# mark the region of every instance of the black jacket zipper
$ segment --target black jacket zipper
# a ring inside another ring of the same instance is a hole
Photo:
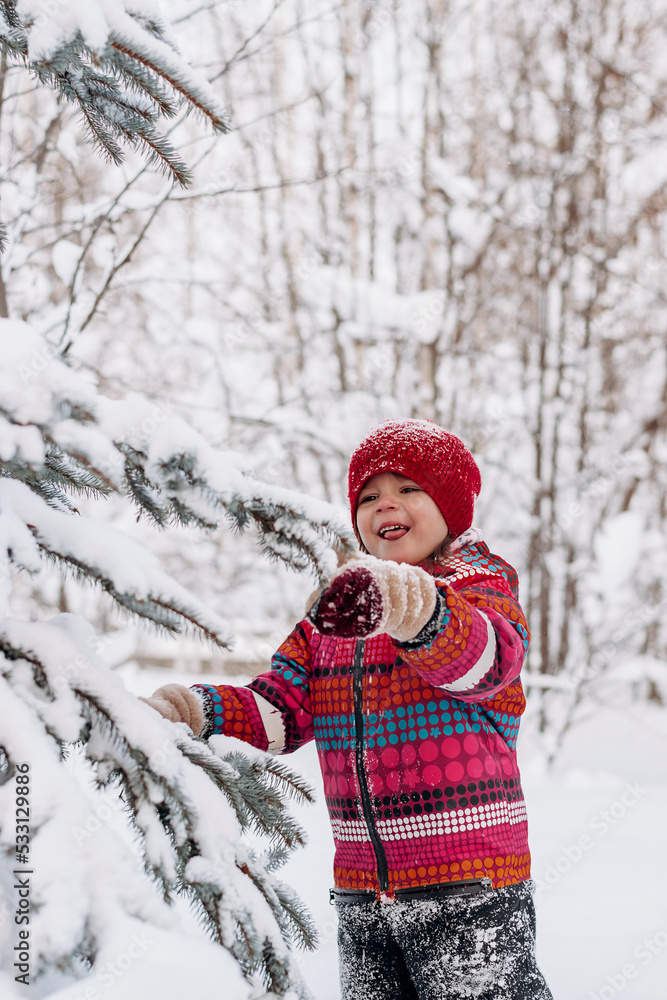
[[[386,854],[376,826],[364,765],[363,754],[363,666],[365,640],[357,640],[354,659],[353,678],[353,699],[355,718],[355,752],[356,770],[360,788],[362,809],[376,858],[379,889],[383,893],[389,890],[388,865]]]

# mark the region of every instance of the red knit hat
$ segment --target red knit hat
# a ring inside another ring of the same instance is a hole
[[[456,537],[468,529],[472,523],[475,497],[479,495],[481,484],[480,472],[471,454],[460,439],[432,421],[417,419],[391,419],[378,424],[358,446],[351,458],[348,476],[348,493],[353,522],[356,531],[356,511],[359,494],[365,482],[374,475],[384,472],[393,472],[410,478],[425,490],[438,506],[447,524],[451,536]]]

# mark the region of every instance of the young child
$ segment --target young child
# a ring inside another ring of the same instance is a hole
[[[163,686],[147,701],[167,718],[188,723],[196,735],[230,734],[268,751],[288,753],[312,739],[316,740],[336,850],[332,896],[338,911],[342,1000],[476,998],[480,1000],[551,1000],[552,996],[535,962],[535,923],[525,809],[515,751],[518,726],[525,703],[519,675],[530,637],[519,603],[516,570],[491,553],[472,523],[474,501],[482,483],[473,457],[458,438],[428,420],[388,420],[375,427],[353,454],[349,470],[349,500],[354,526],[363,554],[347,562],[273,657],[271,670],[244,687],[225,685]]]

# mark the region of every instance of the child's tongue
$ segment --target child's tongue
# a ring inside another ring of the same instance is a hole
[[[389,540],[398,539],[402,537],[407,533],[408,529],[403,527],[384,532],[383,533],[383,539]]]

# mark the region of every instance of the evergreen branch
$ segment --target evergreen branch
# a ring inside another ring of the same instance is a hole
[[[172,523],[177,523],[186,526],[193,525],[203,530],[213,530],[218,526],[218,522],[204,517],[190,508],[187,504],[181,503],[178,498],[171,498],[171,517]]]
[[[208,508],[217,509],[242,531],[251,521],[258,530],[262,551],[270,557],[279,559],[298,570],[313,568],[321,585],[326,582],[331,567],[323,562],[324,551],[333,544],[344,554],[356,550],[351,531],[342,533],[332,513],[316,523],[304,512],[299,511],[289,492],[289,501],[274,501],[275,489],[270,492],[261,484],[247,477],[248,491],[243,493],[237,487],[228,494],[212,488],[201,471],[196,454],[183,452],[157,462],[161,474],[159,485],[149,481],[144,469],[133,473],[133,483],[140,481],[144,490],[149,487],[167,496],[167,503],[162,501],[160,515],[165,516],[165,507],[171,517],[182,523],[193,522],[214,528],[217,523],[194,508],[192,502],[186,499],[186,491],[193,492],[205,500]],[[135,452],[145,462],[149,461],[147,454]]]
[[[20,59],[25,63],[27,55],[27,46],[24,37],[12,30],[7,31],[0,28],[0,49],[3,53]]]
[[[73,684],[85,715],[97,734],[97,742],[106,741],[106,749],[115,750],[113,768],[106,780],[114,778],[120,781],[132,826],[143,838],[146,832],[137,815],[139,805],[143,802],[150,801],[155,803],[159,819],[176,855],[180,856],[182,844],[176,833],[176,829],[187,822],[192,806],[176,789],[150,767],[150,762],[146,755],[131,746],[108,711],[97,697]],[[171,900],[171,878],[160,865],[153,863],[150,855],[144,854],[144,864],[147,872],[159,882],[165,900]],[[92,753],[86,746],[87,757],[94,764],[99,763],[99,754]],[[159,804],[155,793],[158,788],[163,798]]]
[[[73,513],[77,512],[69,497],[61,487],[56,474],[52,480],[44,477],[44,467],[37,469],[22,461],[12,461],[0,462],[0,477],[15,480],[23,483],[34,493],[44,500],[48,506],[59,511],[66,510]]]
[[[229,131],[228,121],[206,79],[198,80],[167,39],[164,26],[158,19],[122,8],[114,12],[114,20],[124,25],[111,28],[102,53],[91,50],[75,22],[67,27],[69,34],[55,51],[38,60],[30,59],[29,39],[32,23],[22,20],[13,4],[4,2],[0,9],[7,28],[0,30],[0,48],[14,58],[25,62],[41,83],[52,88],[67,101],[77,105],[86,138],[103,157],[116,164],[124,161],[119,139],[140,152],[147,162],[170,176],[175,183],[185,187],[191,179],[190,172],[171,144],[156,126],[157,118],[174,118],[180,101],[207,119],[218,134]]]
[[[184,161],[178,156],[174,147],[151,123],[135,112],[134,116],[128,116],[124,124],[118,123],[118,130],[125,138],[129,145],[141,151],[151,166],[156,166],[163,175],[171,175],[172,180],[185,188],[191,179],[191,174]]]
[[[175,756],[163,771],[164,754],[153,758],[153,748],[161,744],[154,738],[165,724],[152,717],[153,732],[132,742],[120,726],[125,706],[116,687],[105,682],[105,668],[98,673],[94,653],[85,665],[86,669],[71,673],[68,666],[73,651],[63,650],[52,666],[11,638],[0,635],[0,653],[4,652],[9,685],[25,688],[24,662],[32,663],[36,681],[41,673],[56,694],[47,694],[44,705],[65,696],[62,680],[67,677],[67,698],[75,697],[85,722],[78,741],[87,762],[92,765],[99,788],[116,782],[129,822],[144,844],[143,863],[146,872],[156,882],[167,905],[172,904],[175,890],[187,896],[216,941],[236,959],[249,982],[260,981],[278,997],[292,987],[296,996],[306,998],[306,993],[286,942],[291,940],[299,946],[312,947],[314,940],[312,921],[292,891],[274,878],[265,857],[241,843],[232,847],[232,855],[214,850],[206,856],[201,838],[210,839],[199,810],[209,798],[204,787],[194,782],[195,796],[188,794],[188,768],[208,762],[225,781],[221,788],[228,799],[246,799],[240,816],[251,815],[266,785],[267,774],[260,759],[249,762],[237,752],[232,759],[218,759],[206,745],[176,729],[174,743]],[[246,878],[266,907],[266,917],[258,924],[255,901],[241,888]],[[75,951],[94,962],[94,940],[78,940]],[[69,750],[53,726],[48,731],[64,760]],[[13,763],[0,749],[0,780],[6,777]],[[37,713],[43,725],[47,717],[58,722],[57,704],[42,714],[37,704]],[[278,819],[284,829],[287,821],[278,808]],[[8,631],[21,636],[22,623]],[[42,633],[39,649],[49,648]],[[72,960],[71,952],[63,956],[63,965]],[[274,852],[272,868],[279,862],[278,854]],[[271,914],[275,929],[265,919]]]
[[[105,159],[117,166],[121,164],[124,158],[120,147],[111,136],[96,111],[86,106],[80,106],[79,113],[84,122],[84,137]]]
[[[208,639],[217,646],[223,648],[229,648],[229,644],[221,640],[217,634],[208,628],[199,621],[196,612],[184,606],[179,606],[175,602],[157,598],[153,598],[153,602],[165,611],[170,612],[194,626],[197,629]]]
[[[0,653],[5,659],[11,663],[18,660],[22,660],[32,665],[35,684],[43,691],[46,696],[53,700],[54,695],[48,683],[46,671],[44,665],[36,654],[32,651],[18,646],[0,632]]]
[[[61,489],[59,484],[50,480],[40,478],[36,479],[32,476],[28,477],[24,477],[20,475],[13,475],[12,477],[24,482],[32,491],[41,498],[52,508],[60,511],[65,510],[73,514],[78,513],[67,494]]]
[[[151,72],[147,72],[141,64],[137,65],[135,60],[124,55],[121,51],[117,51],[114,60],[114,66],[119,72],[124,83],[135,90],[148,96],[154,103],[156,112],[167,118],[175,117],[176,109],[165,89],[160,84],[160,79],[155,77]]]
[[[158,66],[148,51],[132,44],[130,40],[115,32],[109,37],[109,44],[113,50],[118,52],[130,59],[134,60],[168,82],[171,87],[185,98],[189,104],[202,114],[211,124],[216,132],[225,133],[229,131],[229,125],[226,119],[210,107],[198,88],[190,86],[177,74],[174,67],[167,69],[166,65]]]
[[[164,22],[154,18],[147,14],[140,11],[132,11],[131,16],[141,27],[146,32],[170,47],[174,52],[178,51],[176,47],[166,36]]]
[[[16,4],[15,0],[0,0],[0,12],[5,19],[8,25],[13,28],[19,28],[21,24],[16,8]]]
[[[143,106],[130,99],[129,93],[121,90],[113,78],[91,73],[86,66],[79,80],[74,80],[71,74],[64,74],[57,79],[58,88],[68,100],[78,102],[93,143],[116,163],[122,162],[123,156],[116,139],[122,137],[130,147],[142,149],[150,164],[156,164],[162,172],[171,174],[173,180],[182,186],[186,185],[190,179],[188,169],[171,144],[161,134],[154,125],[154,112],[147,106]],[[149,98],[154,98],[151,91]]]
[[[19,645],[3,632],[0,632],[0,655],[8,662],[4,669],[0,660],[0,675],[4,676],[8,683],[12,683],[15,662],[23,662],[29,664],[32,669],[32,680],[41,697],[52,703],[55,699],[56,692],[49,682],[46,665],[40,657],[32,650]],[[57,731],[57,725],[51,717],[43,721],[44,728],[62,753],[63,743]],[[25,678],[21,677],[20,683],[21,687],[25,687]]]
[[[53,449],[45,465],[37,470],[26,467],[25,463],[12,463],[0,485],[7,513],[13,511],[21,527],[25,526],[36,542],[38,551],[74,572],[78,578],[94,582],[109,594],[121,607],[177,634],[190,625],[218,647],[229,648],[230,638],[224,623],[196,600],[186,589],[164,573],[157,560],[136,543],[111,528],[93,527],[89,521],[80,526],[64,510],[72,506],[62,486],[103,493],[106,489],[92,467],[72,465],[69,456]],[[125,557],[139,560],[139,568],[129,585],[126,571],[118,573],[118,558],[112,554],[119,541],[126,548]],[[33,494],[45,499],[47,503],[40,503]],[[23,551],[23,541],[16,551]]]
[[[301,775],[293,771],[282,761],[270,755],[264,765],[266,771],[279,780],[281,788],[285,791],[301,805],[306,804],[312,804],[315,800],[314,790]]]
[[[270,761],[260,762],[233,751],[220,758],[210,752],[203,754],[198,750],[193,753],[186,744],[178,744],[181,751],[205,770],[209,777],[228,796],[242,825],[252,827],[255,832],[280,839],[287,848],[291,849],[306,844],[303,830],[286,811],[282,800],[276,788],[266,780],[266,772],[279,777],[282,785],[289,787],[292,794],[296,788],[306,801],[312,801],[312,791],[298,776],[283,769],[278,775],[272,770]],[[234,778],[230,781],[230,766],[233,770]]]
[[[220,904],[224,899],[224,888],[216,881],[190,881],[184,875],[189,860],[200,855],[195,826],[193,807],[176,786],[155,772],[146,756],[131,746],[115,725],[113,720],[100,701],[78,690],[79,696],[85,699],[88,712],[92,708],[98,718],[98,730],[102,723],[108,739],[113,739],[118,755],[118,777],[126,791],[131,820],[140,833],[144,832],[136,819],[137,805],[144,800],[157,801],[151,785],[163,796],[158,808],[159,819],[175,851],[178,864],[177,886],[200,906],[218,942],[231,950],[247,976],[259,972],[267,983],[276,985],[275,975],[285,976],[285,962],[276,958],[278,973],[256,957],[259,951],[271,943],[259,939],[250,910],[243,909],[234,913],[236,932],[229,941],[221,923],[222,916]],[[314,931],[308,914],[290,889],[269,876],[264,866],[251,853],[241,869],[267,901],[284,936],[306,947],[313,947]],[[219,786],[235,807],[239,798],[245,799],[247,807],[237,811],[242,824],[252,808],[248,793],[254,797],[261,788],[261,769],[256,761],[257,781],[250,786],[239,780],[238,764],[245,768],[248,759],[237,753],[218,758],[203,744],[179,735],[175,739],[176,747],[193,763],[203,767],[207,760],[225,780]],[[159,866],[151,865],[146,857],[148,871],[157,878],[168,898],[170,886]],[[176,828],[181,823],[184,827],[183,836],[177,836]]]
[[[48,452],[42,464],[37,466],[26,461],[21,457],[0,462],[0,476],[17,480],[24,483],[34,492],[48,500],[49,505],[55,509],[75,510],[65,488],[90,496],[107,496],[116,491],[112,483],[100,474],[98,470],[73,456],[67,455],[58,449],[53,449]]]
[[[120,591],[115,586],[112,580],[96,567],[69,554],[58,551],[40,539],[38,530],[32,526],[28,525],[35,537],[41,551],[55,562],[70,569],[80,582],[90,582],[91,578],[122,607],[132,613],[151,621],[156,625],[172,633],[181,634],[182,628],[179,613],[162,605],[159,600],[151,598],[139,598],[132,594]],[[194,622],[193,616],[189,620]]]
[[[284,844],[274,843],[269,845],[264,854],[264,862],[266,871],[272,873],[282,867],[288,860],[291,852],[286,848]]]
[[[317,930],[309,913],[291,887],[270,876],[268,868],[265,867],[266,875],[262,873],[260,887],[264,895],[273,897],[275,904],[275,910],[280,916],[280,924],[284,937],[303,947],[311,949],[317,945]]]
[[[69,453],[65,454],[54,446],[47,454],[44,464],[44,468],[50,483],[55,483],[90,497],[97,495],[108,496],[115,492],[113,484],[96,469],[89,464],[84,455]]]
[[[107,116],[115,132],[126,137],[129,143],[131,141],[135,127],[142,124],[153,124],[156,115],[148,102],[140,100],[140,94],[122,90],[113,103],[113,114],[107,111]],[[94,99],[103,107],[109,100],[103,95]]]

